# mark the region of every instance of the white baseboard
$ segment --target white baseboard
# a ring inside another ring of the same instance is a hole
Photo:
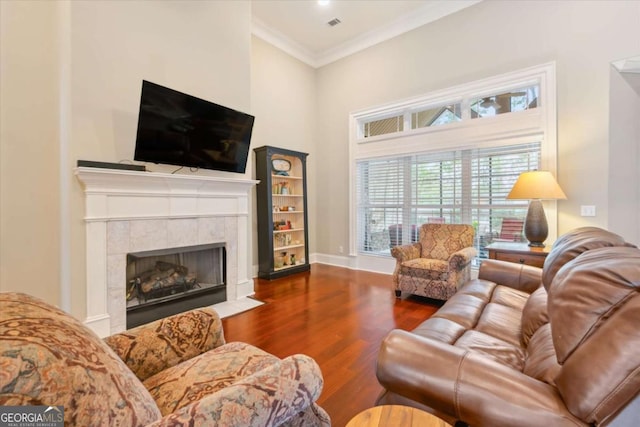
[[[310,254],[310,263],[318,263],[336,266],[352,269],[357,269],[356,258],[347,256],[339,255],[322,254],[318,253]]]
[[[315,253],[309,255],[309,261],[311,264],[318,263],[347,268],[354,270],[359,270],[392,275],[397,261],[393,258],[378,256],[350,256]],[[258,266],[254,264],[253,269],[254,277],[258,277]]]
[[[343,267],[351,269],[391,275],[395,268],[396,262],[394,258],[379,256],[369,256],[365,255],[353,256],[340,256],[328,254],[320,254],[316,253],[310,257],[314,262],[331,265]]]
[[[250,296],[254,295],[254,285],[253,280],[248,280],[246,281],[238,284],[236,288],[236,299],[239,300],[248,296]],[[257,274],[257,269],[256,272]]]

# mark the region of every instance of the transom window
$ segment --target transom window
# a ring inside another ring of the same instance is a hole
[[[405,131],[460,122],[467,119],[475,119],[494,116],[537,108],[538,104],[540,87],[538,82],[524,87],[517,87],[511,90],[495,92],[480,96],[471,94],[462,102],[458,102],[434,105],[429,103],[413,105],[400,111],[389,112],[383,117],[362,118],[359,122],[359,127],[361,138],[369,138],[382,135],[401,133]]]
[[[528,205],[527,201],[505,199],[521,172],[541,169],[555,171],[556,158],[555,129],[555,65],[549,64],[436,92],[417,98],[352,114],[351,161],[352,168],[351,253],[357,255],[390,256],[390,246],[417,240],[415,229],[421,224],[435,222],[472,224],[476,231],[476,243],[481,258],[486,257],[485,246],[500,237],[506,226],[509,230],[508,241],[524,241],[521,230]],[[556,214],[554,205],[546,209],[554,232]]]

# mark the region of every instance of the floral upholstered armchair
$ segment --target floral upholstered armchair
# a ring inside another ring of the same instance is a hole
[[[0,293],[0,406],[45,405],[64,407],[64,426],[226,426],[330,426],[330,420],[326,412],[315,404],[323,385],[322,373],[314,360],[305,355],[295,355],[281,359],[245,343],[225,343],[221,322],[216,312],[209,308],[197,309],[156,321],[102,340],[75,318],[36,298],[21,293]]]
[[[396,260],[396,266],[393,275],[393,283],[396,296],[400,297],[402,291],[417,295],[440,300],[447,300],[456,292],[459,286],[470,279],[471,262],[478,252],[473,246],[474,238],[474,229],[471,225],[459,224],[423,224],[419,231],[419,242],[395,247],[391,249],[391,254]]]

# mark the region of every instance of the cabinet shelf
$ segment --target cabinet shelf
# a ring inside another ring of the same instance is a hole
[[[287,250],[298,248],[304,248],[305,245],[303,244],[293,244],[293,245],[278,247],[274,247],[273,251],[276,252],[281,252]]]
[[[305,265],[305,264],[300,263],[302,264],[289,265],[281,267],[275,268],[274,267],[274,271],[280,271],[290,269],[297,267],[299,267]]]
[[[272,180],[283,179],[299,180],[303,180],[303,177],[297,176],[285,176],[283,175],[271,174]]]
[[[273,230],[273,234],[279,234],[283,233],[300,231],[304,231],[304,228],[295,228],[293,229],[277,230]]]
[[[256,177],[259,181],[256,190],[257,199],[258,245],[259,265],[258,274],[259,278],[273,279],[296,273],[310,270],[308,247],[307,203],[306,162],[308,154],[270,146],[253,149],[256,155]],[[279,159],[286,160],[290,165],[289,175],[274,174],[273,161]],[[278,230],[274,229],[279,225],[287,225],[293,228]],[[283,265],[283,262],[289,263],[292,256],[296,261],[294,265]],[[281,252],[287,252],[287,259],[283,259]]]

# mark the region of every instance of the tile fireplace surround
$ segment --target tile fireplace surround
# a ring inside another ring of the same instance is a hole
[[[83,167],[77,167],[74,173],[84,185],[85,198],[87,315],[85,323],[101,337],[126,330],[126,253],[213,243],[224,243],[227,253],[227,300],[232,301],[253,293],[253,282],[250,276],[248,206],[249,189],[259,181],[194,175],[185,175]]]

